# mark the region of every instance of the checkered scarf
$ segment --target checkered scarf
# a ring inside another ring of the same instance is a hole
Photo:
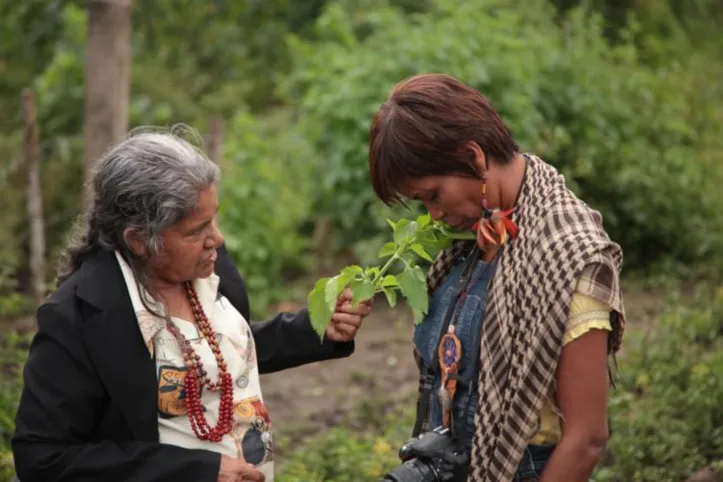
[[[483,326],[477,407],[469,480],[475,482],[503,482],[512,480],[526,448],[536,429],[537,419],[546,396],[553,385],[571,300],[575,289],[612,307],[613,332],[610,337],[609,351],[612,356],[620,347],[624,325],[624,310],[618,278],[622,262],[622,251],[604,232],[601,215],[587,206],[566,188],[563,177],[552,167],[537,157],[525,155],[529,164],[513,219],[520,229],[519,236],[507,244],[500,256],[496,273],[490,287]],[[470,247],[469,242],[459,242],[438,255],[428,274],[428,287],[431,292],[440,285],[453,268],[455,259]]]

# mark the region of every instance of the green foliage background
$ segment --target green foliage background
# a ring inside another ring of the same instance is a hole
[[[373,114],[396,82],[411,74],[433,71],[453,74],[486,94],[508,123],[521,146],[559,167],[576,193],[601,212],[611,236],[624,246],[626,270],[677,275],[694,270],[719,277],[723,247],[723,191],[717,185],[723,178],[723,49],[720,39],[723,3],[713,0],[446,0],[180,1],[134,2],[131,126],[188,123],[205,135],[214,116],[225,119],[220,221],[230,250],[248,281],[254,315],[261,318],[277,301],[304,298],[310,279],[330,269],[318,261],[331,259],[362,264],[373,261],[389,235],[384,218],[417,213],[384,207],[373,198],[366,171],[367,136]],[[36,93],[41,145],[41,174],[49,263],[52,268],[80,206],[86,11],[79,0],[29,0],[0,3],[0,213],[0,319],[32,314],[28,296],[28,235],[25,205],[20,91],[28,86]],[[599,471],[599,480],[679,480],[701,465],[722,458],[716,408],[721,406],[720,326],[705,323],[720,319],[719,300],[700,298],[693,309],[672,310],[662,322],[664,334],[632,340],[623,394],[614,400],[616,435],[612,443],[612,468]],[[282,480],[315,480],[309,472],[292,478],[306,464],[325,481],[348,481],[354,455],[374,449],[384,464],[391,464],[403,430],[389,436],[360,429],[358,437],[339,431],[311,444],[328,458],[292,458]],[[0,453],[6,449],[17,389],[13,377],[4,377],[0,401]],[[3,347],[23,344],[3,334]],[[358,461],[371,475],[380,466]]]

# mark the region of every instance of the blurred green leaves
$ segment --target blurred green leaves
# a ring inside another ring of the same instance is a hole
[[[308,143],[291,125],[281,111],[274,117],[258,119],[246,112],[241,112],[224,128],[227,134],[222,161],[219,222],[229,250],[244,277],[252,298],[252,308],[257,315],[263,313],[269,303],[295,298],[285,281],[309,270],[311,240],[308,232],[304,231],[304,223],[308,221],[312,208],[315,187],[313,178],[315,157]]]
[[[198,8],[197,2],[136,2],[134,14],[131,125],[187,123],[206,134],[210,119],[220,115],[226,119],[224,191],[235,206],[226,208],[224,228],[241,269],[249,274],[254,307],[286,296],[285,279],[309,273],[313,226],[322,218],[332,219],[331,240],[320,259],[326,263],[341,254],[353,256],[359,264],[373,263],[386,240],[386,218],[414,217],[422,207],[390,209],[375,200],[367,174],[367,142],[372,118],[394,84],[407,76],[426,71],[449,72],[482,91],[499,110],[523,148],[537,154],[560,169],[575,192],[601,212],[612,237],[623,245],[627,266],[645,268],[662,259],[718,266],[723,246],[723,194],[718,186],[723,168],[723,83],[710,81],[723,76],[720,45],[707,34],[721,15],[713,1],[621,2],[624,17],[614,17],[602,1],[482,0],[478,2],[385,0],[317,0],[299,5],[287,1],[213,2]],[[2,4],[0,18],[4,40],[0,65],[0,105],[7,114],[0,140],[2,207],[7,219],[0,258],[9,262],[21,278],[25,265],[25,224],[19,100],[20,88],[30,85],[37,93],[49,251],[57,252],[77,211],[81,176],[85,31],[86,15],[83,2],[33,1]],[[416,255],[425,258],[422,250],[412,247]]]
[[[419,72],[447,72],[487,94],[525,151],[532,151],[559,168],[566,176],[569,186],[587,202],[601,211],[611,236],[623,245],[628,265],[641,267],[668,255],[685,262],[718,256],[723,250],[723,195],[716,186],[723,180],[723,127],[722,88],[704,80],[723,76],[723,63],[681,57],[658,67],[641,63],[642,46],[624,36],[614,45],[604,37],[604,17],[584,9],[571,9],[563,17],[546,1],[513,2],[490,0],[476,3],[436,0],[425,15],[409,15],[391,7],[341,13],[339,5],[331,5],[317,21],[318,43],[292,38],[294,70],[282,84],[282,91],[300,105],[302,129],[327,162],[318,209],[333,217],[348,243],[353,242],[360,229],[378,233],[383,226],[378,216],[369,216],[377,202],[368,186],[367,145],[372,118],[396,82]],[[358,23],[369,25],[363,36],[358,31]]]

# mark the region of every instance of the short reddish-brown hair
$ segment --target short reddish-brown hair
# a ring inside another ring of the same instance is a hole
[[[485,97],[478,91],[445,74],[422,74],[406,79],[395,86],[388,99],[381,107],[374,119],[370,134],[369,163],[371,181],[376,194],[383,202],[390,204],[401,201],[400,187],[410,179],[442,175],[458,175],[472,177],[479,177],[472,152],[461,148],[469,142],[477,143],[486,156],[495,162],[502,164],[509,162],[519,150],[510,131]]]

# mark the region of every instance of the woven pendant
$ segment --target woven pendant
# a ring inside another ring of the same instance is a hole
[[[441,374],[441,385],[440,389],[441,393],[442,406],[443,426],[447,427],[451,427],[453,420],[453,402],[456,391],[457,383],[456,375],[457,375],[462,354],[461,342],[455,333],[455,326],[450,326],[447,333],[441,338],[438,348],[438,355]],[[446,399],[447,403],[443,403]]]

